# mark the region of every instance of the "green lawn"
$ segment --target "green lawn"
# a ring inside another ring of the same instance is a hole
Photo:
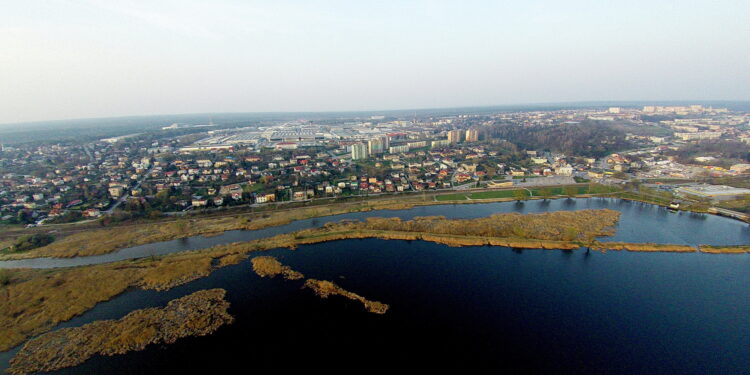
[[[436,200],[439,201],[450,201],[461,200],[465,200],[467,199],[465,194],[450,194],[446,195],[442,195],[436,196]]]
[[[541,188],[527,189],[500,190],[480,192],[470,193],[459,193],[437,196],[435,200],[442,201],[450,201],[471,199],[474,200],[488,199],[507,198],[515,198],[515,190],[522,190],[528,197],[529,195],[528,189],[532,192],[531,196],[536,197],[541,196]],[[564,187],[553,187],[548,188],[552,196],[556,196],[565,195],[564,191]],[[589,194],[589,186],[576,186],[576,195],[585,194]],[[619,189],[615,187],[602,187],[601,193],[618,191]]]
[[[468,197],[471,199],[486,199],[505,198],[509,198],[514,196],[514,190],[499,190],[495,191],[479,192],[469,194]]]

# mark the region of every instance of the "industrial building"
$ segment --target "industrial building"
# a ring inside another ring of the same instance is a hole
[[[722,185],[695,184],[693,185],[687,185],[681,186],[675,190],[678,194],[695,196],[696,197],[710,199],[714,201],[730,200],[739,199],[750,194],[750,189],[738,188]]]

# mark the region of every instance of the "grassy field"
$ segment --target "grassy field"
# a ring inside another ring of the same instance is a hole
[[[536,187],[527,189],[519,189],[499,190],[469,193],[458,193],[436,196],[435,200],[440,201],[475,200],[491,199],[514,198],[516,193],[515,192],[519,190],[523,192],[528,197],[541,197],[542,188]],[[551,187],[547,188],[552,196],[558,196],[565,195],[565,187]],[[590,186],[575,186],[576,191],[575,195],[587,194],[591,194]],[[596,193],[607,193],[619,191],[617,187],[599,186]]]
[[[515,190],[500,190],[496,191],[491,191],[483,192],[469,193],[467,196],[468,199],[484,199],[507,198],[513,198]],[[525,190],[521,190],[525,193],[528,194]]]
[[[458,194],[454,194],[440,195],[434,198],[438,201],[449,201],[462,200],[466,200],[466,194],[460,194],[456,193]]]
[[[223,325],[231,323],[234,319],[228,312],[229,304],[224,298],[226,292],[222,289],[212,289],[199,291],[181,298],[170,301],[166,307],[135,310],[119,320],[100,320],[79,327],[67,328],[44,334],[28,342],[11,361],[11,367],[7,370],[14,375],[52,371],[77,365],[96,355],[113,355],[142,350],[152,344],[170,344],[180,338],[191,336],[204,336],[213,332]]]

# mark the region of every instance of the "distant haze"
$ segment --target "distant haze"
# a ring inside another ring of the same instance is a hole
[[[631,0],[511,1],[193,1],[26,0],[4,2],[0,12],[0,123],[75,118],[172,113],[372,110],[496,105],[541,102],[632,100],[749,100],[750,92],[750,1]]]

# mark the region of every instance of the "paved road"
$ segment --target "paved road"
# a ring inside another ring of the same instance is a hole
[[[124,194],[123,196],[116,201],[114,205],[107,210],[106,209],[105,214],[110,214],[121,204],[127,199],[128,195],[129,194]],[[155,166],[152,166],[144,175],[139,178],[134,188],[130,189],[136,189],[140,187],[142,183],[151,173],[154,170]]]

